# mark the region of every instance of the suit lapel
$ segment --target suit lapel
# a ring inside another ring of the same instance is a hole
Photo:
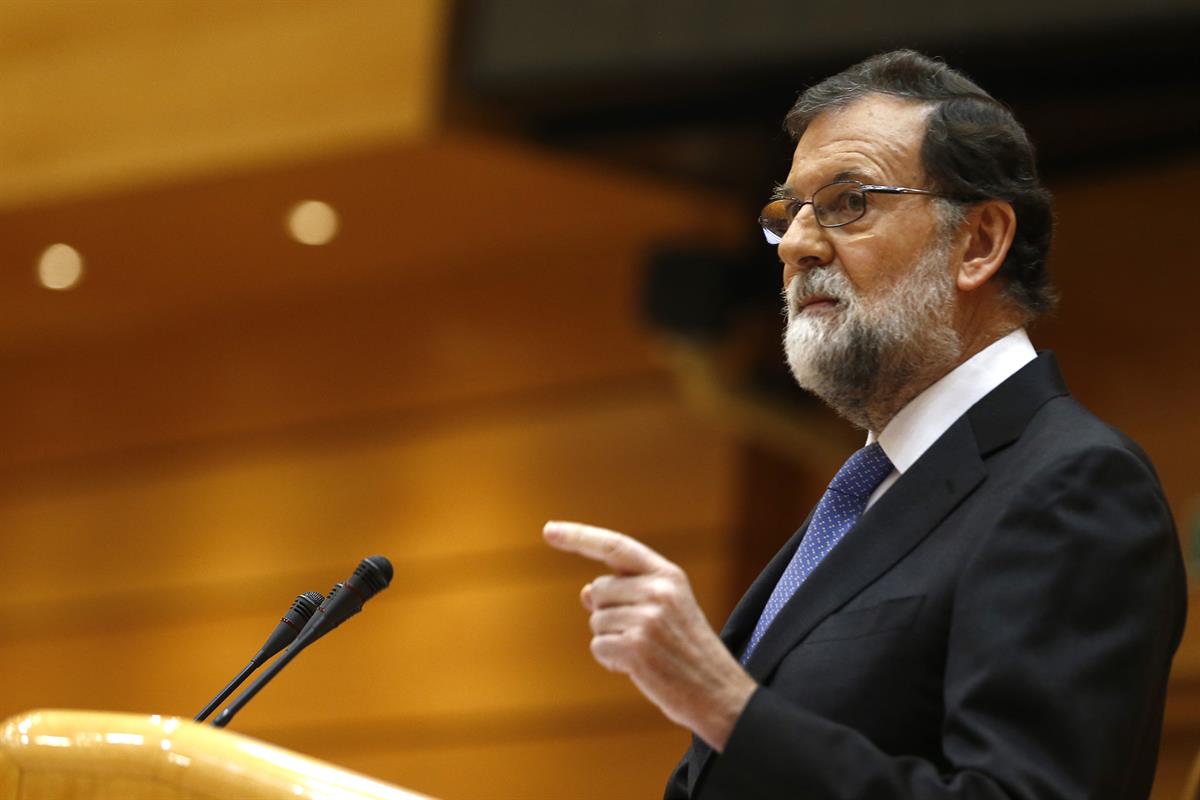
[[[775,618],[746,666],[749,674],[761,683],[767,679],[783,657],[821,621],[841,607],[913,549],[929,532],[983,480],[985,473],[971,426],[960,419],[866,512],[805,581]]]
[[[1033,414],[1045,403],[1056,397],[1070,395],[1052,352],[1044,350],[1038,358],[1024,367],[971,408],[966,415],[975,433],[981,455],[985,456],[1017,439],[1024,430]]]
[[[1018,438],[1037,409],[1053,398],[1068,393],[1052,353],[1045,351],[973,406],[940,437],[860,519],[805,581],[776,617],[747,664],[747,671],[758,683],[765,683],[783,658],[822,621],[901,560],[985,479],[987,472],[982,457]],[[776,555],[740,600],[720,634],[725,644],[737,657],[775,585],[798,547],[812,514]],[[694,735],[688,774],[689,797],[693,793],[711,754],[710,747]]]
[[[720,633],[720,637],[732,654],[738,657],[757,623],[760,614],[776,584],[798,548],[808,527],[814,512],[810,511],[808,516],[794,534],[775,555],[747,590],[733,610]]]
[[[983,456],[1017,439],[1041,404],[1068,393],[1052,353],[1044,352],[979,401],[963,417],[959,418],[863,516],[805,581],[774,620],[746,666],[751,676],[761,683],[768,678],[783,657],[817,625],[899,561],[921,541],[986,478]],[[775,583],[771,582],[762,598],[746,612],[755,619]]]
[[[857,521],[776,616],[745,667],[758,683],[765,683],[778,664],[820,621],[854,597],[864,587],[886,571],[922,540],[945,515],[974,489],[985,475],[970,425],[962,418]],[[720,637],[737,657],[770,594],[798,546],[808,521],[773,559],[736,606]],[[711,747],[693,734],[688,777],[689,796],[694,796],[695,788],[712,754]]]
[[[959,502],[977,486],[984,474],[970,426],[962,419],[860,518],[789,600],[767,630],[746,666],[748,672],[758,683],[764,683],[784,656],[818,624],[906,554]],[[736,606],[720,636],[736,658],[740,652],[777,581],[796,550],[807,527],[807,522],[780,550]],[[689,796],[694,796],[694,790],[713,752],[704,741],[693,735],[688,776]],[[936,450],[944,454],[939,458],[927,458]],[[957,476],[950,480],[942,480],[947,475]]]

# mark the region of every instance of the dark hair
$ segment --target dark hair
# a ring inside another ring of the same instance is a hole
[[[898,50],[876,55],[805,90],[784,120],[786,129],[797,141],[815,117],[872,94],[887,94],[931,105],[921,152],[923,168],[934,189],[950,196],[958,208],[987,199],[1002,199],[1012,205],[1018,222],[1013,243],[998,274],[1005,283],[1005,292],[1030,319],[1052,308],[1057,300],[1046,265],[1053,229],[1052,198],[1039,180],[1032,143],[1009,109],[960,72],[942,62],[911,50]]]

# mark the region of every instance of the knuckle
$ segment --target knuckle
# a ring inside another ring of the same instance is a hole
[[[662,626],[666,615],[665,610],[661,605],[653,605],[646,609],[644,613],[644,626],[649,631],[656,630]]]
[[[656,603],[660,603],[665,597],[666,591],[665,584],[660,578],[656,578],[647,583],[647,594],[650,600]]]
[[[611,671],[612,667],[609,662],[606,656],[606,649],[602,641],[598,637],[592,639],[590,646],[590,650],[594,659],[603,666]]]
[[[650,585],[649,590],[651,599],[660,604],[666,604],[674,602],[677,595],[676,583],[665,577],[657,577]]]
[[[617,535],[606,540],[603,546],[604,551],[608,556],[618,555],[623,551],[625,546],[624,537]]]
[[[588,598],[589,609],[600,608],[606,605],[611,597],[612,587],[612,577],[607,575],[597,576],[589,585]]]
[[[613,646],[612,637],[597,636],[592,639],[590,646],[590,650],[595,660],[609,671],[617,671],[621,669],[620,652]]]

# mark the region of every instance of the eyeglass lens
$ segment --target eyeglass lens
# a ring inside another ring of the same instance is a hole
[[[816,220],[822,227],[836,227],[848,224],[862,217],[866,211],[866,194],[857,184],[835,183],[818,189],[811,200]],[[804,203],[795,199],[779,199],[770,202],[762,210],[759,220],[768,241],[777,245]]]

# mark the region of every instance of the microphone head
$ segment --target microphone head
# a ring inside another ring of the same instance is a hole
[[[345,589],[345,583],[339,582],[332,586],[329,592],[318,606],[318,611],[323,613],[326,607],[328,607],[329,603]],[[319,618],[315,611],[315,615]]]
[[[258,653],[251,662],[259,665],[274,655],[294,640],[300,631],[302,631],[316,612],[324,599],[318,592],[305,592],[297,597]]]
[[[293,617],[300,627],[313,615],[325,599],[319,592],[309,591],[297,596],[287,616]]]
[[[367,590],[365,594],[368,598],[388,587],[393,577],[393,567],[389,560],[381,555],[373,555],[363,559],[353,572],[353,577],[358,579],[357,583]]]
[[[375,555],[363,559],[346,581],[335,585],[297,638],[294,647],[299,648],[305,647],[360,611],[364,603],[388,586],[393,576],[393,567],[386,557]]]

